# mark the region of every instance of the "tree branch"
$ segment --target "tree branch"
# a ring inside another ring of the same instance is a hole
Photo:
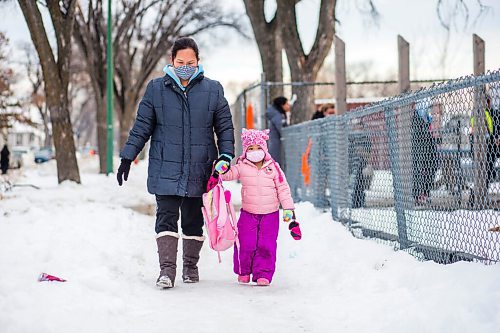
[[[48,40],[42,17],[36,2],[29,0],[19,0],[19,4],[27,23],[30,33],[32,39],[38,54],[45,56],[40,56],[40,62],[44,73],[51,72],[56,73],[58,70],[52,49]],[[55,84],[57,83],[53,82],[51,83]],[[44,78],[47,79],[45,76],[44,74]]]
[[[322,0],[321,2],[319,20],[315,41],[309,55],[306,60],[306,67],[311,68],[313,73],[317,73],[322,65],[324,60],[330,51],[335,33],[335,18],[336,0]]]

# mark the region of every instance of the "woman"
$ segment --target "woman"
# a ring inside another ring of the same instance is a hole
[[[269,139],[269,151],[273,159],[281,165],[282,164],[281,155],[281,133],[282,127],[287,127],[287,120],[286,113],[291,111],[291,107],[286,97],[281,96],[274,99],[272,104],[267,111],[266,115],[268,120],[268,126],[270,130]]]
[[[199,63],[199,53],[197,45],[192,38],[181,38],[176,40],[172,48],[171,63],[164,68],[165,76],[150,81],[140,103],[136,120],[120,156],[122,160],[117,175],[119,185],[122,185],[122,177],[127,180],[131,163],[141,151],[150,137],[151,145],[149,152],[148,183],[148,191],[156,195],[157,209],[155,230],[161,271],[156,283],[159,288],[172,288],[175,282],[178,241],[178,222],[180,209],[183,244],[183,283],[194,283],[199,281],[197,264],[204,239],[203,235],[202,196],[211,173],[213,162],[224,165],[227,172],[234,154],[234,132],[230,110],[220,83],[206,78],[202,67]],[[214,139],[214,130],[218,140],[216,147]]]

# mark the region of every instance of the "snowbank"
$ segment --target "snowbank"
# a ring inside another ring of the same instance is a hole
[[[201,283],[185,286],[178,277],[175,289],[159,291],[154,285],[158,270],[154,231],[154,217],[141,214],[129,208],[143,204],[154,205],[154,197],[146,193],[146,164],[134,166],[124,187],[117,187],[115,178],[93,174],[95,169],[87,162],[82,175],[83,185],[68,184],[57,185],[53,164],[42,165],[27,172],[18,182],[37,184],[43,189],[14,188],[0,204],[0,332],[334,332],[497,332],[500,325],[500,265],[487,266],[473,263],[459,263],[446,266],[428,262],[420,262],[404,252],[395,252],[388,246],[352,237],[345,228],[331,220],[330,214],[318,212],[310,203],[299,203],[297,210],[303,232],[302,241],[294,241],[282,225],[279,238],[277,272],[272,285],[268,288],[238,285],[231,266],[231,252],[223,252],[223,263],[218,265],[216,253],[204,246],[200,265]],[[69,280],[64,283],[35,281],[41,271]],[[232,191],[237,194],[238,184],[230,184]]]

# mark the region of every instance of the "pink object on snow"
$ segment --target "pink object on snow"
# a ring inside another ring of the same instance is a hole
[[[66,280],[59,278],[55,276],[44,273],[41,273],[38,278],[38,282],[49,281],[66,282]]]

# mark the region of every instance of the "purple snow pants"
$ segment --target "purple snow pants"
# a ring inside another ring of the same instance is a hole
[[[271,283],[275,270],[277,243],[277,239],[279,227],[279,211],[267,214],[252,214],[245,211],[241,210],[238,226],[240,248],[238,252],[235,244],[233,260],[234,264],[234,273],[241,275],[248,275],[252,274],[252,279],[255,283],[258,278],[267,278]]]

